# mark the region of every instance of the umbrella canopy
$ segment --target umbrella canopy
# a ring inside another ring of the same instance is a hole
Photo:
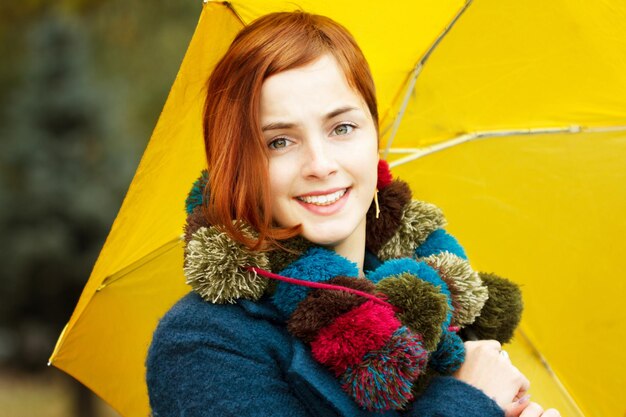
[[[182,272],[183,251],[180,237],[185,218],[184,200],[191,184],[205,165],[201,128],[201,113],[205,80],[240,28],[255,18],[272,11],[301,9],[331,17],[350,29],[370,62],[377,88],[381,119],[381,147],[399,177],[409,181],[417,197],[443,207],[451,230],[464,245],[476,269],[496,272],[524,285],[525,316],[509,353],[533,382],[533,399],[546,405],[559,407],[565,416],[624,415],[621,395],[626,385],[626,363],[618,348],[626,341],[626,313],[617,304],[625,292],[621,275],[626,266],[622,236],[626,235],[626,95],[626,4],[620,0],[579,2],[526,0],[417,1],[388,4],[333,0],[293,1],[249,0],[205,3],[197,28],[162,113],[118,215],[77,306],[50,359],[50,363],[74,376],[126,416],[144,416],[149,413],[144,362],[154,327],[167,309],[187,291]]]

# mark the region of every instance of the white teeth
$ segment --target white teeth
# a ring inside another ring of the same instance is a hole
[[[319,205],[323,206],[332,204],[341,198],[346,192],[346,188],[327,195],[308,196],[296,197],[300,200],[309,204]]]

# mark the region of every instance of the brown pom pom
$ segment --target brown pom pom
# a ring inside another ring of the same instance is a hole
[[[193,235],[196,231],[202,227],[209,227],[210,225],[203,213],[202,206],[198,206],[193,209],[192,213],[187,216],[186,223],[184,227],[184,237],[185,243],[189,243]]]
[[[400,225],[404,208],[411,199],[412,194],[408,184],[400,180],[394,180],[386,187],[378,191],[378,197],[380,208],[380,214],[378,220],[376,217],[376,210],[374,205],[371,205],[367,213],[366,228],[366,245],[368,249],[374,253],[378,253],[380,249],[396,232]]]
[[[311,343],[316,337],[319,330],[327,326],[337,317],[359,306],[368,300],[364,297],[339,290],[332,290],[318,289],[309,293],[307,297],[301,302],[291,316],[287,323],[288,331],[293,335],[299,338],[306,343]],[[369,293],[374,293],[376,288],[374,284],[367,279],[338,276],[329,280],[326,283],[350,288]]]

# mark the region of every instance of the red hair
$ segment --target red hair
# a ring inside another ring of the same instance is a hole
[[[374,84],[367,61],[350,33],[341,25],[326,17],[297,11],[268,14],[254,21],[240,31],[210,76],[203,118],[205,148],[209,171],[208,196],[205,214],[211,224],[218,225],[236,241],[256,249],[266,248],[280,240],[295,236],[301,227],[283,228],[275,227],[272,223],[268,171],[267,148],[261,131],[259,111],[261,88],[265,79],[277,73],[304,66],[329,53],[334,57],[350,85],[365,100],[378,132],[378,115]],[[243,221],[259,233],[255,239],[242,233],[236,223]]]

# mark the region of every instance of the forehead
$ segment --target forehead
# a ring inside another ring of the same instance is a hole
[[[332,56],[327,54],[307,65],[275,74],[265,80],[261,89],[261,102],[260,111],[261,119],[291,117],[296,118],[326,113],[336,107],[341,106],[351,106],[365,110],[366,105],[359,93],[350,86],[341,68]]]

